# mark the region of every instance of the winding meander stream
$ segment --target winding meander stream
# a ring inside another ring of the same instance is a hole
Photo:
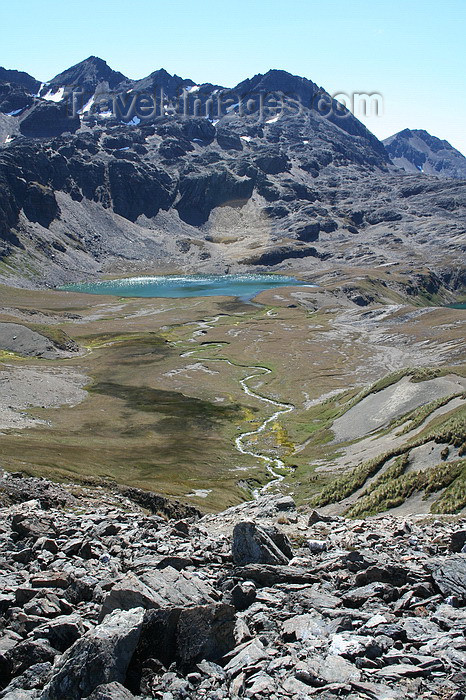
[[[249,370],[256,370],[238,382],[245,394],[265,403],[274,406],[278,409],[270,416],[262,421],[257,429],[243,432],[235,438],[235,447],[241,454],[248,455],[264,462],[268,471],[272,478],[266,485],[253,491],[252,496],[257,499],[272,487],[284,479],[284,475],[279,473],[276,469],[285,470],[289,469],[279,457],[270,457],[261,453],[247,448],[244,442],[247,438],[263,433],[269,424],[273,423],[279,416],[286,414],[296,409],[294,405],[277,401],[259,394],[250,388],[247,383],[257,377],[272,373],[269,368],[258,365],[249,366],[236,364],[225,358],[200,357],[196,354],[202,351],[198,348],[182,353],[181,357],[191,357],[195,355],[198,360],[205,362],[224,362],[234,367],[239,367]],[[197,326],[203,329],[211,327],[219,320],[220,316],[216,316],[209,320],[198,322]],[[208,343],[209,348],[223,347],[223,343]],[[191,339],[195,339],[196,331]]]

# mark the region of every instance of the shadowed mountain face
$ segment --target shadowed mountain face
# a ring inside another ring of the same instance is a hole
[[[0,67],[0,113],[9,114],[17,114],[32,103],[34,94],[36,95],[41,85],[35,78],[24,72],[14,70],[10,70]]]
[[[41,97],[33,97],[19,81],[14,87],[23,91],[26,106],[0,114],[0,255],[10,280],[23,284],[26,268],[29,279],[56,284],[79,278],[86,272],[117,268],[121,263],[148,268],[209,271],[275,268],[312,272],[343,265],[374,266],[387,263],[456,268],[464,250],[466,183],[395,171],[384,145],[360,122],[312,81],[276,69],[249,79],[230,89],[172,76],[162,69],[139,81],[131,81],[93,56],[41,86]],[[80,89],[80,109],[73,109],[72,87]],[[439,141],[430,137],[432,152]]]
[[[47,86],[52,87],[73,86],[80,87],[87,92],[92,91],[102,82],[107,82],[110,89],[114,89],[122,83],[129,81],[122,73],[112,70],[105,61],[95,56],[92,56],[77,64],[57,75],[47,83]]]
[[[20,86],[22,87],[31,93],[37,93],[37,91],[40,86],[40,82],[28,74],[22,71],[10,70],[0,67],[0,83],[8,83]]]
[[[466,179],[466,158],[447,141],[431,135],[426,130],[414,130],[406,129],[384,140],[385,147],[393,163],[407,172],[419,172],[443,178],[449,178]]]

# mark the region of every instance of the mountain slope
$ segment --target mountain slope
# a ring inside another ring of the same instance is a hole
[[[429,264],[436,271],[450,269],[449,279],[462,280],[458,265],[464,251],[466,183],[394,172],[386,149],[378,139],[312,81],[277,70],[248,79],[232,89],[196,84],[160,69],[141,81],[130,82],[93,56],[61,74],[45,87],[47,99],[36,98],[33,105],[16,116],[4,116],[0,124],[0,254],[3,259],[1,274],[18,284],[66,282],[101,269],[117,270],[124,260],[134,268],[177,269],[212,271],[261,267],[315,271],[340,265]],[[63,80],[75,80],[90,95],[89,108],[77,114],[70,112]],[[160,85],[166,97],[156,110],[138,111],[138,97],[149,96]],[[124,116],[110,110],[114,97],[119,97],[127,110]],[[102,94],[106,99],[105,111],[93,110],[93,103]]]
[[[452,146],[449,142],[430,135],[426,130],[414,130],[406,129],[382,141],[394,164],[408,172],[421,172],[443,178],[449,178],[466,179],[466,157]]]

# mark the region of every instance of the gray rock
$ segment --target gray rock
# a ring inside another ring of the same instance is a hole
[[[295,502],[291,496],[285,496],[274,501],[275,508],[279,511],[292,511],[296,510],[296,506]]]
[[[282,628],[284,641],[305,640],[315,638],[322,639],[328,636],[331,631],[335,632],[336,625],[332,624],[316,613],[310,613],[296,616],[284,621]]]
[[[457,596],[463,600],[466,596],[466,556],[459,554],[442,559],[438,559],[427,562],[426,567],[431,573],[433,579],[437,587],[444,596]]]
[[[139,578],[130,573],[113,586],[104,599],[101,612],[101,620],[110,612],[116,609],[128,610],[137,607],[147,609],[171,606],[183,606],[190,603],[195,604],[213,602],[211,588],[198,577],[183,571],[179,572],[168,565],[162,570],[153,570],[142,574]]]
[[[234,587],[231,592],[231,599],[233,604],[237,610],[244,610],[250,606],[255,601],[257,596],[255,584],[251,581],[244,581],[246,582],[241,582]]]
[[[267,658],[267,653],[263,644],[257,637],[251,641],[244,644],[240,647],[235,649],[235,653],[231,654],[226,665],[224,666],[224,670],[230,678],[236,675],[246,666],[252,666],[262,660]]]
[[[5,686],[14,678],[22,674],[33,665],[52,662],[57,654],[57,650],[52,647],[46,640],[39,640],[35,641],[27,639],[20,642],[0,656],[0,677],[4,686]]]
[[[140,607],[145,609],[158,608],[163,605],[163,599],[159,596],[157,592],[147,586],[134,575],[130,572],[122,580],[115,584],[105,597],[102,605],[100,617],[101,621],[107,615],[115,610],[129,610]]]
[[[57,571],[46,571],[32,576],[31,581],[32,588],[61,588],[66,589],[70,583],[70,579],[68,573]]]
[[[374,598],[380,598],[386,602],[394,601],[398,596],[396,589],[388,584],[384,583],[375,582],[364,586],[353,589],[344,594],[342,598],[344,605],[351,608],[356,608],[363,604],[368,600]]]
[[[327,683],[346,683],[359,681],[361,677],[361,672],[351,663],[340,656],[330,654],[324,659],[312,659],[309,664],[309,669],[317,678]]]
[[[308,521],[308,525],[311,526],[317,523],[318,522],[332,522],[338,519],[332,516],[328,516],[321,514],[317,511],[313,510],[310,515]]]
[[[12,630],[5,630],[4,634],[0,639],[0,654],[2,654],[9,649],[15,646],[18,642],[22,641],[22,637],[18,634]]]
[[[236,525],[233,532],[233,536],[232,553],[234,562],[238,565],[255,564],[288,564],[289,558],[278,547],[264,530],[251,521],[244,521]]]
[[[195,605],[213,602],[215,594],[210,585],[194,573],[183,571],[178,571],[169,566],[161,570],[154,570],[141,574],[141,581],[157,593],[162,600],[164,607],[171,606],[184,606],[192,604]]]
[[[317,553],[321,553],[327,551],[327,542],[324,540],[319,540],[313,539],[307,541],[307,545],[311,553],[315,554]]]
[[[124,681],[129,663],[138,643],[143,622],[144,612],[141,607],[128,611],[116,611],[107,617],[105,621],[79,639],[60,657],[54,667],[52,677],[41,695],[41,700],[78,700],[89,695],[97,686],[115,681],[120,682]]]
[[[375,565],[371,566],[356,574],[355,580],[356,586],[363,586],[375,582],[389,583],[393,586],[400,587],[405,585],[408,579],[409,571],[406,567],[391,564],[387,564],[382,566]]]
[[[249,564],[249,565],[235,569],[235,575],[243,579],[250,579],[263,586],[272,586],[279,583],[300,584],[306,584],[315,583],[319,580],[317,576],[303,568],[291,566],[265,565]]]
[[[97,687],[88,698],[88,700],[132,700],[135,696],[121,684],[117,682],[111,682],[113,683],[104,684]]]
[[[184,665],[190,665],[204,659],[214,662],[235,647],[234,631],[235,627],[235,609],[231,606],[223,604],[199,606],[183,610],[180,615],[177,630],[177,651],[180,662]]]
[[[44,517],[40,517],[35,514],[26,515],[25,513],[16,513],[11,520],[11,529],[17,535],[18,539],[32,539],[36,540],[41,537],[52,535],[54,534],[54,530],[49,521]]]
[[[29,690],[42,688],[48,679],[53,665],[49,662],[43,662],[31,666],[23,673],[15,677],[5,689],[0,694],[0,699],[12,692],[18,690]]]
[[[450,551],[457,553],[464,551],[466,543],[466,530],[459,530],[452,533],[450,541]]]
[[[410,678],[421,677],[425,677],[429,675],[429,671],[419,666],[408,664],[400,663],[398,664],[394,664],[388,665],[383,668],[376,670],[375,674],[380,677],[387,679]]]
[[[84,634],[84,626],[78,613],[67,616],[61,616],[43,625],[36,627],[33,632],[33,637],[43,639],[47,639],[54,648],[61,652],[65,651],[80,637]]]
[[[369,659],[374,659],[380,657],[383,651],[380,645],[378,645],[374,637],[357,634],[353,632],[342,632],[333,636],[328,652],[332,655],[340,656],[346,659],[354,660],[359,657],[365,657]]]

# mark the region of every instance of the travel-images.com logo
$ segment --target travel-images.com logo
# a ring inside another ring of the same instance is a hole
[[[232,94],[229,90],[216,90],[209,94],[199,94],[199,88],[184,88],[174,97],[169,97],[162,88],[149,92],[133,92],[111,94],[107,92],[97,93],[85,102],[85,96],[80,88],[66,88],[68,112],[71,117],[113,118],[121,122],[137,124],[159,117],[173,116],[188,117],[203,117],[213,121],[229,115],[241,117],[253,117],[262,122],[274,122],[285,116],[303,116],[307,110],[314,110],[324,117],[331,118],[345,118],[351,114],[363,117],[382,116],[384,107],[382,94],[376,92],[370,93],[355,92],[351,93],[338,92],[332,95],[320,90],[313,94],[310,100],[304,102],[298,95],[291,95],[280,92],[261,93],[244,97]]]

